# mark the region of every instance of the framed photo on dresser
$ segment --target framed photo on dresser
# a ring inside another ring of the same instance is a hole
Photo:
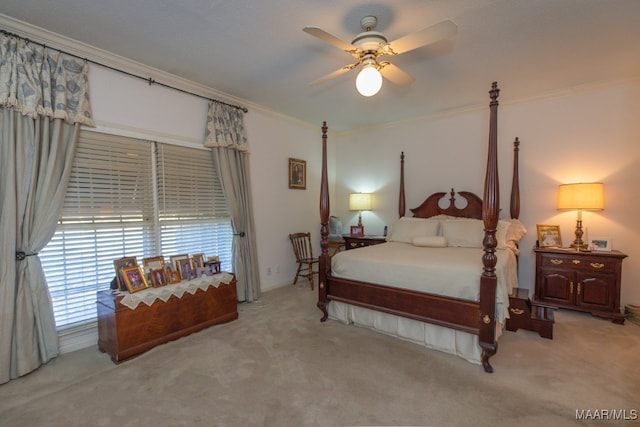
[[[137,292],[144,289],[148,289],[149,285],[139,265],[134,267],[127,267],[122,269],[122,272],[127,289],[131,293]]]
[[[538,246],[541,248],[558,248],[562,247],[562,242],[559,225],[537,224],[537,228]]]
[[[151,270],[150,274],[151,284],[154,287],[159,287],[167,285],[168,281],[166,273],[164,269],[161,268],[157,269]]]
[[[126,256],[121,258],[114,260],[114,269],[116,273],[116,279],[118,286],[118,290],[127,290],[125,279],[122,270],[125,268],[138,266],[137,259],[136,257],[128,257]]]
[[[605,238],[592,238],[589,243],[589,247],[592,251],[603,252],[611,252],[612,250],[612,244],[610,240]]]
[[[155,257],[143,258],[143,268],[145,272],[148,272],[150,268],[151,269],[153,270],[160,269],[164,267],[164,257],[162,256],[157,256]]]
[[[350,236],[353,237],[364,237],[364,227],[362,226],[351,226],[350,229]]]

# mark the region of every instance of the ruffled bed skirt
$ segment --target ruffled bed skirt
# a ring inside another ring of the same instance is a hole
[[[364,327],[436,350],[455,355],[475,364],[481,364],[481,358],[482,350],[479,345],[479,340],[477,335],[419,321],[334,301],[328,303],[328,312],[331,319],[338,320],[348,324],[353,324]],[[496,341],[502,333],[502,325],[496,321]]]

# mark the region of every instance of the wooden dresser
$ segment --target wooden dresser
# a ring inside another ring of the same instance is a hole
[[[386,237],[382,236],[362,236],[358,237],[350,236],[344,236],[345,246],[346,250],[378,244],[386,242]]]
[[[574,250],[545,248],[536,248],[536,266],[535,303],[591,313],[593,315],[610,319],[615,323],[623,324],[625,319],[620,309],[621,271],[623,259],[628,256],[620,251],[602,252],[578,252]]]
[[[110,290],[97,292],[98,334],[98,346],[101,351],[108,353],[113,361],[117,363],[140,354],[158,345],[171,341],[216,324],[228,322],[238,318],[235,277],[227,273],[228,283],[219,283],[217,287],[212,285],[204,289],[196,288],[193,294],[185,290],[181,297],[172,294],[165,302],[161,299],[157,299],[150,305],[141,302],[133,309],[124,304],[125,293],[114,293]],[[149,292],[158,289],[153,288],[142,292]],[[166,286],[182,286],[180,284]]]

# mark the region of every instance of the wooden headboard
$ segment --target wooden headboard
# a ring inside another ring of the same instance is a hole
[[[441,208],[439,204],[440,200],[448,194],[444,192],[435,193],[431,195],[418,207],[410,209],[414,217],[427,218],[442,214],[452,216],[466,218],[482,219],[482,202],[481,198],[473,193],[465,191],[461,191],[457,193],[461,197],[466,200],[466,206],[462,208],[455,207],[455,190],[451,189],[449,201],[449,205],[445,208]]]
[[[427,197],[421,205],[410,210],[414,217],[423,218],[427,218],[442,214],[452,216],[464,218],[483,219],[483,203],[482,198],[471,192],[461,191],[456,193],[466,201],[466,206],[462,208],[458,208],[455,204],[456,200],[455,196],[456,192],[452,188],[449,194],[449,205],[444,208],[440,207],[439,202],[448,194],[444,192],[434,193]],[[512,184],[510,202],[510,218],[515,219],[519,218],[520,208],[519,173],[519,148],[520,142],[517,136],[513,143],[513,159]],[[402,152],[400,166],[400,189],[398,209],[399,217],[405,216],[405,207],[404,162],[404,152]]]

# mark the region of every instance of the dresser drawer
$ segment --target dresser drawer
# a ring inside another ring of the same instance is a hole
[[[616,268],[620,261],[616,259],[609,259],[601,257],[594,258],[590,258],[587,256],[582,256],[578,257],[569,255],[551,254],[546,254],[542,256],[541,265],[543,267],[550,267],[563,268],[575,270],[605,273],[612,273],[616,271]]]

